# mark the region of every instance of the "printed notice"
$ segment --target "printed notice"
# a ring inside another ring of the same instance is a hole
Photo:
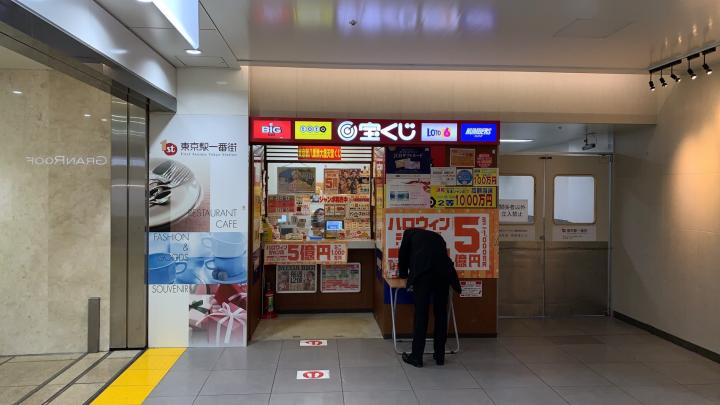
[[[596,241],[596,225],[555,225],[553,228],[553,241],[562,241],[571,242],[576,241],[581,242],[592,241]]]
[[[460,282],[461,286],[461,290],[460,297],[482,297],[482,280],[462,280]]]

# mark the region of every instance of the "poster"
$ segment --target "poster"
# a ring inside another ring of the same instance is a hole
[[[456,175],[457,175],[455,167],[431,167],[431,185],[456,185]]]
[[[323,194],[328,195],[338,194],[339,185],[340,177],[340,173],[339,169],[324,169],[324,185]]]
[[[388,208],[397,207],[408,207],[426,208],[430,206],[430,197],[423,184],[407,184],[405,185],[395,185],[387,189],[386,203]]]
[[[388,277],[397,277],[397,262],[398,252],[404,230],[410,228],[419,228],[431,230],[441,234],[446,241],[450,257],[454,262],[460,278],[497,278],[499,265],[498,224],[497,209],[469,210],[401,209],[387,209],[385,214],[384,239],[385,262],[384,268]]]
[[[431,186],[431,204],[433,208],[443,209],[444,208],[495,208],[497,200],[497,187],[454,186]]]
[[[262,193],[262,183],[251,175],[236,176],[231,173],[248,173],[251,155],[242,121],[232,125],[217,125],[215,117],[193,116],[172,116],[161,124],[151,126],[149,138],[148,241],[147,269],[148,295],[148,345],[154,347],[245,346],[247,333],[246,322],[248,269],[250,242],[257,239],[257,235],[248,236],[249,220],[256,221],[259,217],[250,215],[249,208],[257,209],[256,201],[248,199]]]
[[[478,186],[498,186],[498,168],[475,168],[473,171],[473,185]]]
[[[461,288],[460,297],[482,297],[483,287],[482,288],[483,283],[482,280],[461,280],[460,282]]]
[[[315,293],[317,289],[317,280],[316,265],[276,265],[276,292],[281,294],[284,293]]]
[[[347,244],[339,242],[278,242],[276,243],[266,243],[264,250],[265,265],[274,264],[341,264],[347,262]]]
[[[578,242],[597,241],[596,232],[596,225],[553,225],[553,241]]]
[[[504,199],[499,201],[498,205],[500,220],[501,223],[511,223],[526,224],[529,222],[528,211],[528,199]]]
[[[296,204],[296,200],[294,195],[267,195],[267,212],[269,215],[278,214],[291,214],[295,213],[297,209]]]
[[[456,168],[456,184],[459,186],[469,186],[473,185],[474,178],[473,169],[469,168]]]
[[[341,169],[337,171],[339,176],[338,183],[338,189],[337,193],[342,194],[370,194],[370,181],[369,172],[358,169]]]
[[[339,265],[321,265],[321,292],[326,293],[349,293],[361,291],[361,263],[348,263]]]
[[[426,147],[388,147],[386,155],[386,174],[430,174],[431,162],[430,149]]]
[[[281,167],[277,169],[277,194],[283,194],[306,193],[315,193],[316,177],[315,167]]]
[[[475,148],[450,148],[449,155],[449,165],[453,167],[475,167]]]
[[[497,167],[497,155],[495,147],[478,147],[476,153],[475,162],[475,166],[481,168],[486,168]]]

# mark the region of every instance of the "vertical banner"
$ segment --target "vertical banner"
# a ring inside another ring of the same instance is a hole
[[[260,180],[238,175],[247,172],[250,166],[246,132],[238,122],[218,124],[216,118],[175,116],[158,134],[151,134],[149,154],[149,238],[147,272],[149,292],[149,346],[187,346],[192,347],[245,346],[247,337],[247,328],[248,230],[249,181],[253,181],[253,193],[262,193]],[[261,213],[255,201],[256,221]]]

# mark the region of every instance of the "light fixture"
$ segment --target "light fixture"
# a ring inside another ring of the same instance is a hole
[[[529,139],[501,139],[500,142],[503,143],[525,143],[532,142],[535,140]]]
[[[650,73],[650,79],[648,83],[649,85],[650,91],[653,92],[656,90],[654,83],[652,79],[652,70]]]
[[[695,80],[697,77],[697,76],[691,67],[690,64],[691,57],[688,57],[687,60],[688,67],[687,72],[691,79],[691,80]]]
[[[702,66],[705,71],[707,75],[711,75],[713,71],[712,70],[706,62],[706,54],[710,52],[704,50],[703,55],[703,62]]]
[[[666,87],[667,85],[667,83],[663,76],[663,72],[661,69],[661,73],[659,81],[660,82],[662,87]]]
[[[107,118],[101,118],[102,123],[103,122],[107,122]]]
[[[86,118],[90,118],[92,115],[88,113],[86,113],[82,115]]]
[[[202,51],[199,49],[186,49],[185,52],[190,55],[198,55],[202,54]]]
[[[671,73],[670,77],[677,83],[679,83],[681,80],[681,78],[673,72],[673,68],[671,65]]]
[[[22,95],[23,93],[22,91],[18,90],[14,90],[13,89],[12,94],[18,95]]]

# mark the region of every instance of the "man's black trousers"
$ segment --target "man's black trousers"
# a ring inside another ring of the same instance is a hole
[[[434,331],[433,335],[434,347],[434,353],[441,358],[444,358],[445,349],[445,345],[447,338],[447,330],[448,318],[447,307],[449,291],[449,281],[447,277],[443,277],[435,274],[429,274],[416,280],[413,285],[415,308],[414,327],[412,347],[412,357],[416,359],[422,359],[426,341],[426,332],[428,327],[429,309],[431,298],[434,311]]]

